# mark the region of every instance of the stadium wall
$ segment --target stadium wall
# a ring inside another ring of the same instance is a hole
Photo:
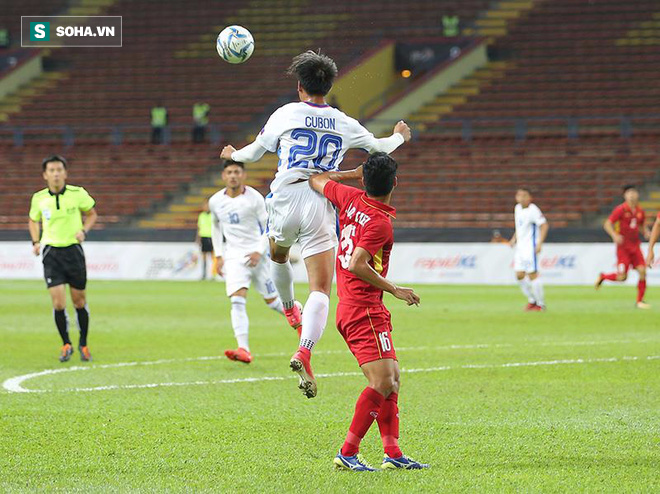
[[[341,110],[349,115],[358,116],[363,103],[374,95],[381,93],[397,81],[398,77],[394,68],[395,55],[394,57],[395,42],[388,41],[359,59],[356,64],[344,69],[334,84],[329,96],[336,98]]]
[[[464,243],[397,243],[394,248],[390,264],[390,278],[399,283],[432,284],[473,284],[510,285],[515,283],[513,272],[513,250],[504,244]],[[146,242],[87,242],[85,246],[89,279],[96,280],[198,280],[201,276],[201,266],[198,247],[194,243]],[[567,243],[563,244],[546,244],[538,260],[539,268],[547,285],[592,285],[600,271],[615,271],[615,247],[610,243]],[[0,242],[0,279],[42,279],[41,259],[32,255],[29,242]],[[306,281],[304,266],[295,245],[292,255],[296,280],[300,282]],[[660,284],[660,269],[651,269],[648,274],[649,282]],[[637,275],[632,275],[627,284],[637,283]],[[660,268],[660,260],[655,267]]]

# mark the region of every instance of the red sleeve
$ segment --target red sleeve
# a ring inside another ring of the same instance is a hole
[[[376,255],[384,245],[391,242],[393,238],[393,232],[391,223],[382,221],[374,221],[372,220],[366,224],[362,231],[356,247],[361,247],[370,253],[372,257]]]
[[[346,203],[352,199],[357,194],[361,194],[360,190],[331,180],[324,186],[323,193],[326,198],[332,202],[335,206],[341,210]]]
[[[623,212],[623,205],[619,205],[614,209],[609,217],[609,221],[613,223],[615,223],[620,220],[622,212]]]

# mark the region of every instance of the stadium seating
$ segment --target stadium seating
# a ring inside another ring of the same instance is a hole
[[[162,201],[175,193],[184,191],[195,178],[206,170],[213,161],[213,149],[191,145],[153,146],[138,145],[116,146],[104,144],[79,144],[69,149],[62,149],[51,144],[26,146],[22,148],[0,147],[2,159],[3,178],[0,182],[0,223],[3,229],[25,229],[30,195],[45,186],[41,174],[41,161],[47,155],[58,152],[67,157],[69,164],[69,183],[84,186],[97,201],[97,207],[100,214],[99,229],[120,222],[126,223],[131,216],[148,211],[155,202]]]
[[[489,0],[453,0],[441,3],[431,0],[383,0],[315,2],[309,0],[253,1],[238,5],[210,1],[190,9],[185,2],[119,0],[105,7],[105,13],[124,15],[124,48],[96,50],[53,50],[52,60],[66,76],[56,78],[9,119],[12,126],[51,126],[62,134],[70,126],[77,138],[64,154],[72,158],[71,182],[84,184],[99,200],[104,224],[127,223],[149,226],[194,227],[194,208],[184,201],[170,203],[169,214],[144,218],[144,214],[175,196],[217,162],[217,149],[206,145],[187,145],[193,103],[202,99],[211,105],[211,122],[221,129],[223,139],[240,143],[262,123],[271,108],[294,97],[292,81],[282,74],[293,53],[321,46],[344,69],[384,38],[405,39],[439,35],[442,14],[458,15],[467,22],[479,17],[482,29],[494,15]],[[632,136],[621,137],[622,117],[648,116],[660,101],[658,55],[655,43],[660,8],[654,0],[620,1],[556,0],[536,3],[515,21],[507,24],[506,34],[495,42],[493,51],[504,60],[494,62],[454,91],[411,116],[417,140],[395,153],[401,162],[401,189],[396,193],[400,227],[510,227],[512,189],[523,182],[538,190],[536,198],[555,226],[568,225],[611,204],[622,181],[650,181],[660,166],[657,146],[658,122],[634,123]],[[0,162],[13,178],[0,184],[0,222],[5,228],[24,228],[25,211],[19,199],[42,186],[37,166],[44,155],[61,148],[62,136],[26,130],[24,148],[13,148],[4,134]],[[229,23],[242,23],[253,30],[258,48],[249,63],[233,67],[219,61],[214,50],[214,34]],[[168,106],[170,122],[179,128],[172,146],[147,145],[149,108],[159,101]],[[272,162],[253,168],[253,184],[265,191]],[[123,127],[123,146],[110,145],[113,128]],[[526,140],[514,139],[514,130],[524,119]],[[466,120],[474,131],[471,141],[463,140]],[[66,2],[51,1],[49,11],[60,11]],[[196,193],[206,194],[211,185],[197,184]],[[571,119],[582,117],[569,139]],[[347,167],[359,159],[356,153],[346,161]]]

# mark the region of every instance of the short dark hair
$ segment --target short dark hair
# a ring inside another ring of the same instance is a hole
[[[622,193],[625,194],[628,190],[633,189],[637,190],[637,187],[633,184],[625,184],[622,189]]]
[[[392,157],[387,154],[382,152],[371,154],[363,165],[363,179],[367,194],[373,197],[382,197],[387,195],[393,190],[395,183],[398,164]]]
[[[229,167],[230,166],[238,166],[243,169],[245,169],[245,167],[243,163],[234,161],[232,160],[225,160],[224,164],[223,165],[223,170]]]
[[[47,165],[48,163],[53,162],[60,162],[62,163],[64,168],[66,169],[67,167],[67,163],[65,159],[61,156],[59,155],[51,155],[47,157],[42,161],[42,171],[46,172]]]
[[[320,50],[317,52],[310,50],[294,57],[290,66],[287,71],[288,74],[296,76],[302,87],[309,95],[316,96],[326,96],[331,89],[338,70],[334,61],[326,55],[321,54]]]
[[[516,189],[519,190],[521,190],[526,192],[531,195],[532,195],[532,192],[530,188],[526,186],[520,186]]]

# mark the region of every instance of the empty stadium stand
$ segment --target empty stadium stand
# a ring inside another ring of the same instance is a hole
[[[548,0],[501,2],[486,0],[337,1],[286,0],[280,1],[254,0],[237,6],[215,1],[196,4],[166,0],[104,0],[94,7],[107,14],[124,15],[124,47],[99,50],[71,49],[53,50],[50,59],[58,73],[25,100],[0,132],[0,163],[11,178],[0,181],[0,228],[24,229],[28,195],[42,185],[38,167],[43,156],[57,150],[72,158],[71,181],[85,186],[98,198],[104,226],[132,224],[148,228],[193,228],[197,201],[219,183],[199,183],[217,163],[218,143],[231,139],[237,145],[257,130],[272,108],[295,97],[293,82],[282,73],[295,53],[320,46],[344,69],[384,38],[402,40],[440,35],[442,14],[459,15],[473,32],[496,37],[491,51],[495,58],[488,66],[410,117],[417,139],[395,153],[401,164],[401,184],[396,201],[399,227],[428,227],[501,228],[511,225],[512,192],[519,183],[530,185],[555,228],[580,223],[612,204],[623,181],[642,183],[655,180],[660,166],[660,117],[654,114],[660,103],[660,54],[657,50],[660,8],[656,0]],[[254,32],[257,48],[251,61],[235,67],[221,62],[214,51],[215,33],[230,23],[242,23]],[[219,132],[216,145],[188,145],[192,104],[201,99],[211,104],[211,122]],[[171,145],[148,145],[149,108],[159,101],[168,106],[174,137]],[[272,159],[252,167],[252,183],[265,192],[274,163]],[[52,13],[68,7],[67,1],[27,2],[31,12],[46,3]],[[15,26],[15,15],[23,6],[0,12],[0,20]],[[22,147],[14,147],[16,128],[21,129]],[[347,167],[360,161],[357,152],[346,160]],[[514,23],[506,12],[517,12]]]

